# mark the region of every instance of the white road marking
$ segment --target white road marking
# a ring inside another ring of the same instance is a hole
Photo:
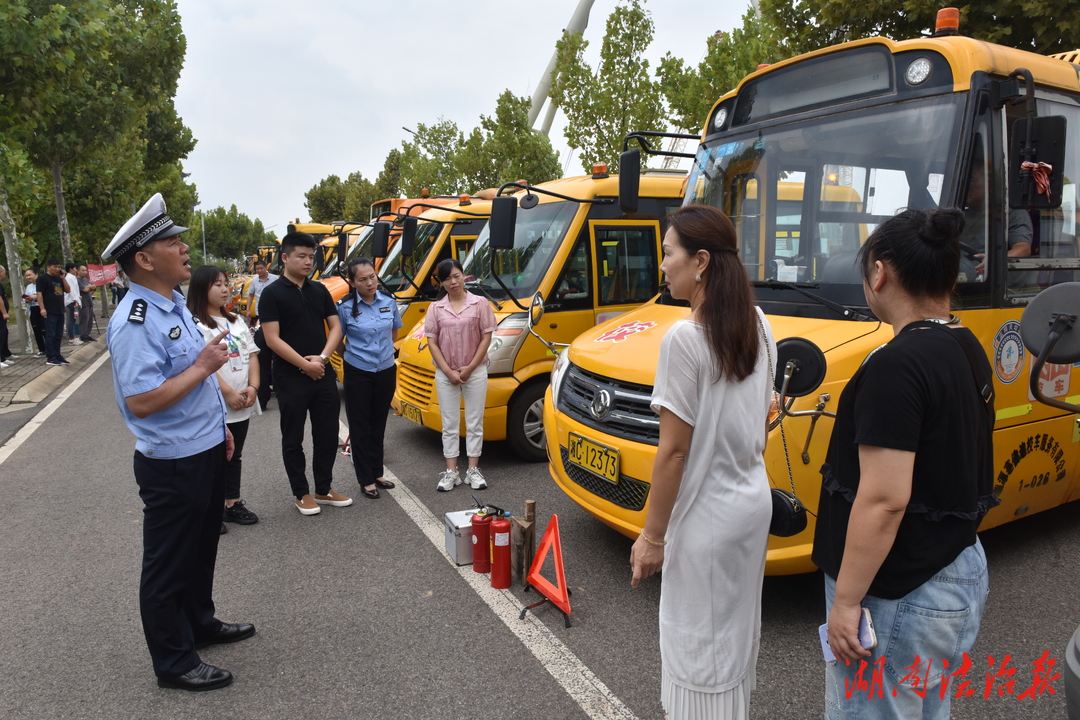
[[[48,405],[35,415],[33,419],[21,428],[0,450],[0,466],[4,463],[13,452],[19,447],[67,400],[72,396],[75,392],[110,357],[109,353],[106,349],[94,363],[84,370],[59,393]]]
[[[389,494],[402,508],[446,560],[473,589],[495,614],[517,637],[592,720],[639,720],[634,714],[548,627],[530,612],[523,621],[518,618],[524,606],[509,590],[491,589],[489,575],[474,572],[471,565],[457,566],[446,551],[443,523],[388,469],[385,478],[398,483],[396,489],[379,491]],[[339,422],[341,443],[348,437],[348,427]]]

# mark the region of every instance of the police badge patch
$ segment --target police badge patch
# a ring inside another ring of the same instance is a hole
[[[129,322],[133,322],[141,324],[145,323],[145,319],[147,308],[147,302],[143,299],[140,298],[135,300],[132,304],[131,310],[128,319]]]
[[[169,331],[169,338],[173,340],[178,339],[181,335],[181,329],[178,325]]]

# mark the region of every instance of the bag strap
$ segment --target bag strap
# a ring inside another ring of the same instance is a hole
[[[993,403],[995,395],[992,382],[981,378],[978,368],[978,363],[972,348],[952,333],[956,332],[936,323],[931,323],[926,326],[940,328],[960,346],[963,351],[968,362],[972,377],[979,395],[983,400],[991,430],[995,426],[996,418]]]

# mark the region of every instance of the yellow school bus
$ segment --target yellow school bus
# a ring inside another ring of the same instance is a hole
[[[546,299],[548,313],[539,332],[547,341],[565,344],[597,324],[633,309],[653,296],[659,287],[660,248],[666,215],[680,205],[686,175],[647,175],[641,179],[639,212],[628,215],[617,206],[618,178],[599,165],[592,175],[551,181],[512,195],[520,203],[513,228],[512,249],[493,249],[490,242],[491,222],[483,229],[463,265],[470,291],[489,299],[498,323],[489,351],[488,385],[484,421],[484,440],[507,440],[516,455],[531,462],[545,459],[543,400],[555,354],[528,331],[528,302],[537,291]],[[401,341],[397,386],[393,407],[408,419],[435,430],[441,430],[441,416],[434,384],[435,367],[423,333],[423,323],[419,321]]]
[[[457,197],[457,205],[436,206],[446,198],[435,198],[426,211],[416,213],[428,204],[426,199],[404,200],[403,213],[413,208],[412,216],[416,218],[415,234],[402,243],[402,218],[388,233],[389,249],[384,257],[379,257],[374,242],[374,225],[364,226],[356,235],[351,235],[344,265],[340,266],[336,255],[329,261],[320,280],[326,286],[336,303],[350,291],[343,274],[348,262],[357,257],[368,257],[375,262],[380,280],[380,290],[394,295],[406,330],[419,320],[435,295],[435,287],[429,279],[436,263],[448,256],[463,258],[485,224],[490,203],[472,200],[468,195]],[[329,359],[340,380],[344,379],[342,359],[337,352]],[[411,251],[402,259],[402,251],[407,244]]]
[[[464,262],[470,250],[487,223],[491,202],[482,200],[474,200],[465,195],[459,204],[437,209],[431,208],[419,215],[414,235],[409,242],[395,242],[380,265],[378,272],[380,288],[394,295],[403,324],[403,329],[407,330],[423,320],[427,309],[437,296],[440,287],[433,273],[439,262],[448,258],[454,258]],[[395,347],[400,347],[405,335],[403,330]]]
[[[987,529],[1080,497],[1080,426],[1076,415],[1034,401],[1027,387],[1032,363],[1018,333],[1021,310],[1042,288],[1080,279],[1077,210],[1080,168],[1080,65],[955,35],[899,41],[873,37],[824,49],[757,70],[713,105],[689,177],[685,202],[713,205],[729,215],[736,226],[741,258],[777,339],[808,339],[825,354],[825,379],[811,394],[790,400],[791,415],[771,431],[765,456],[772,486],[793,488],[812,513],[817,511],[821,470],[840,393],[868,354],[892,338],[892,329],[871,316],[854,258],[870,231],[901,208],[962,207],[968,215],[954,311],[981,341],[996,374],[995,491],[1002,502],[981,523]],[[544,411],[550,474],[564,492],[589,513],[626,536],[636,537],[645,521],[660,419],[649,407],[662,337],[690,309],[660,294],[639,309],[583,333],[558,357]],[[1039,197],[1019,172],[1029,107],[1036,114],[1037,161],[1055,147],[1064,149],[1053,168],[1051,198]],[[813,516],[806,530],[791,538],[770,537],[766,573],[788,574],[812,571]],[[1075,403],[1080,399],[1080,371],[1072,364],[1046,365],[1040,376],[1045,394]]]

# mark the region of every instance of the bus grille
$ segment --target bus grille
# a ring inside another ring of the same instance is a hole
[[[635,511],[643,510],[651,485],[648,483],[620,474],[618,484],[614,484],[570,462],[568,448],[560,446],[561,456],[564,470],[571,480],[589,492],[620,507]]]
[[[557,403],[558,410],[587,426],[617,438],[658,446],[659,434],[659,416],[650,408],[652,387],[619,381],[586,371],[571,363],[560,387],[560,393]],[[606,390],[611,400],[609,412],[603,417],[598,419],[592,412],[593,403],[599,393]]]
[[[400,363],[398,370],[398,385],[402,399],[419,407],[426,407],[430,405],[434,386],[434,371],[404,363]]]

